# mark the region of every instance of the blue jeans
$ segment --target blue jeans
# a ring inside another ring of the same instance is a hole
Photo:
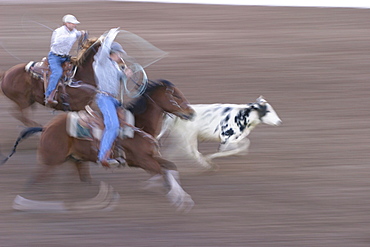
[[[49,51],[48,57],[49,67],[51,71],[51,74],[49,79],[49,83],[47,89],[45,93],[45,97],[48,97],[51,93],[56,87],[58,83],[58,82],[63,74],[63,70],[62,65],[64,62],[68,60],[68,57],[63,57],[57,56],[50,52]]]
[[[103,115],[105,128],[103,134],[100,144],[100,147],[98,155],[98,160],[103,160],[106,156],[107,152],[109,152],[114,141],[118,135],[119,131],[119,121],[116,108],[119,106],[119,101],[112,97],[102,94],[97,94],[96,99],[97,104],[99,108]]]

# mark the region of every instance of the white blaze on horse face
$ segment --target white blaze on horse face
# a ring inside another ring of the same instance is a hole
[[[282,122],[281,120],[273,108],[270,104],[266,103],[267,110],[267,114],[261,118],[262,122],[269,125],[273,125],[277,126],[281,124]]]

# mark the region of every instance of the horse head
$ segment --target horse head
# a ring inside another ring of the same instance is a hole
[[[263,123],[270,125],[274,125],[277,126],[281,124],[282,122],[281,120],[273,108],[263,97],[264,96],[260,96],[256,101],[255,103],[251,104],[252,109],[254,109],[258,112],[259,120]]]
[[[195,117],[195,112],[193,108],[192,108],[182,92],[172,83],[166,80],[159,80],[157,85],[161,86],[161,90],[157,90],[152,93],[150,97],[154,100],[156,104],[162,108],[166,112],[171,113],[177,116],[182,119],[187,120],[191,120]]]
[[[87,84],[89,84],[93,86],[96,86],[95,78],[92,63],[93,65],[94,59],[94,57],[98,50],[101,44],[101,40],[97,38],[92,38],[87,40],[81,44],[81,47],[76,57],[72,57],[71,60],[72,64],[78,67],[77,71],[74,77],[75,81],[82,81]]]
[[[101,40],[97,38],[89,38],[82,42],[79,46],[79,51],[76,57],[72,57],[71,60],[74,65],[81,66],[87,63],[93,62],[93,58],[101,44]]]

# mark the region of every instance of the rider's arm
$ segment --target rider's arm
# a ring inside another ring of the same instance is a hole
[[[113,28],[115,29],[111,29],[103,40],[101,46],[95,56],[95,61],[99,63],[105,63],[107,59],[109,59],[110,52],[111,48],[111,45],[115,38],[118,33],[118,28]]]
[[[76,39],[81,36],[81,32],[76,30],[70,33],[66,31],[62,28],[59,28],[55,30],[54,29],[51,40],[51,45],[54,46],[64,45],[67,39]]]

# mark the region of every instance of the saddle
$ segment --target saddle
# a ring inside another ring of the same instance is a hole
[[[48,84],[49,78],[51,73],[47,57],[43,57],[41,61],[37,62],[31,61],[25,66],[25,70],[30,73],[36,78],[43,80],[46,86]],[[61,79],[64,83],[69,83],[71,79],[72,79],[74,75],[75,69],[71,62],[67,61],[62,64],[63,72]]]
[[[58,94],[58,88],[61,87],[60,94],[62,101],[63,107],[65,111],[70,110],[69,105],[67,98],[68,98],[66,91],[66,85],[73,87],[77,86],[76,85],[76,81],[72,81],[77,69],[77,66],[75,66],[69,61],[67,61],[62,64],[63,73],[55,89],[54,89],[49,97],[53,99],[55,98],[56,94]],[[45,92],[48,86],[51,72],[49,65],[48,60],[45,56],[40,62],[31,61],[25,66],[25,70],[33,76],[33,77],[43,81],[44,85]]]
[[[103,118],[99,112],[93,110],[90,106],[86,106],[85,109],[77,112],[69,112],[67,118],[67,133],[72,137],[79,139],[92,141],[96,140],[100,141],[104,130],[104,123]],[[129,111],[123,108],[118,108],[117,112],[119,119],[120,125],[119,138],[133,138],[136,127],[134,127],[134,118],[133,114]]]
[[[104,130],[104,123],[101,114],[91,109],[90,106],[86,106],[84,110],[77,112],[67,112],[67,123],[66,130],[68,135],[77,139],[91,141],[93,146],[98,150],[100,141]],[[134,115],[130,111],[123,108],[118,108],[117,113],[120,124],[119,133],[117,138],[112,145],[110,158],[117,160],[120,163],[124,163],[126,155],[124,150],[121,145],[117,142],[118,139],[133,138],[135,133],[145,138],[156,146],[156,155],[161,157],[158,141],[153,136],[134,126]],[[76,155],[72,157],[79,159]]]

